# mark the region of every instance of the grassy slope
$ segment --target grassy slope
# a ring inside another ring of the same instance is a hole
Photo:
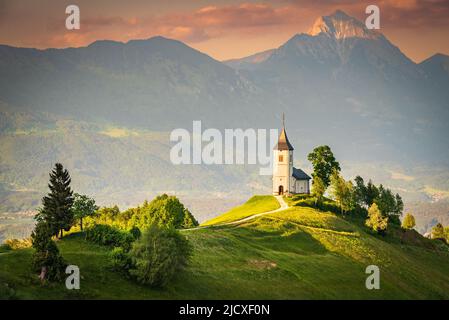
[[[71,263],[79,266],[83,278],[81,282],[82,290],[73,293],[58,285],[40,287],[36,277],[31,276],[28,268],[31,254],[29,249],[0,254],[0,282],[7,283],[16,289],[18,298],[118,298],[178,299],[185,298],[222,299],[226,298],[243,299],[310,299],[319,298],[364,299],[387,298],[393,299],[422,298],[449,299],[448,251],[436,250],[433,243],[424,240],[414,241],[420,245],[406,245],[391,236],[383,238],[368,234],[364,228],[333,214],[320,212],[310,208],[294,207],[285,211],[263,216],[236,226],[226,226],[187,231],[184,233],[195,247],[193,259],[187,270],[178,274],[169,287],[163,290],[156,290],[138,285],[107,269],[107,248],[86,243],[80,234],[71,235],[58,243],[65,258]],[[365,267],[370,264],[377,264],[381,270],[381,290],[366,290],[365,285]]]
[[[279,203],[274,196],[267,195],[263,196],[262,195],[258,195],[250,198],[247,202],[242,205],[232,209],[229,211],[217,217],[203,223],[202,222],[202,226],[212,225],[234,221],[239,220],[252,215],[264,212],[275,210],[280,207]]]

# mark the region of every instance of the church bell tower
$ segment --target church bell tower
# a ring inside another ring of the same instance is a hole
[[[289,194],[294,192],[294,182],[292,181],[293,165],[293,152],[294,148],[290,143],[287,136],[285,128],[285,116],[283,115],[282,131],[279,136],[278,142],[274,149],[273,156],[274,156],[273,163],[273,173],[272,180],[273,190],[273,195],[280,195]]]

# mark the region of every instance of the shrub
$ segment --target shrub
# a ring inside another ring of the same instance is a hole
[[[16,294],[14,289],[6,283],[4,283],[0,282],[0,300],[12,300],[16,299]]]
[[[9,247],[11,250],[15,250],[20,249],[29,248],[32,246],[32,242],[31,238],[27,238],[23,239],[9,239],[5,240],[5,245]]]
[[[130,270],[132,266],[132,262],[130,257],[126,251],[122,248],[120,247],[116,247],[111,251],[109,256],[111,265],[114,270],[126,273]]]
[[[174,229],[162,228],[152,224],[142,235],[141,238],[134,243],[129,253],[133,266],[133,268],[128,272],[142,284],[148,284],[154,287],[163,287],[171,280],[175,273],[183,269],[186,265],[192,252],[192,248],[185,237]]]
[[[135,240],[139,239],[141,235],[141,232],[139,228],[135,226],[131,228],[129,232],[131,233]]]
[[[123,231],[107,225],[97,224],[90,228],[86,232],[86,240],[102,245],[109,246],[117,247],[121,247],[125,250],[128,251],[131,247],[132,242],[135,240],[133,235],[129,232]]]
[[[12,250],[12,249],[9,245],[5,244],[1,244],[3,245],[0,245],[0,253],[2,253]]]

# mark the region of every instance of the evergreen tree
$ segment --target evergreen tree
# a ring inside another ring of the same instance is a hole
[[[358,176],[353,180],[355,181],[354,192],[354,198],[355,204],[362,208],[365,207],[369,207],[366,200],[367,198],[368,190],[366,186],[365,185],[364,180],[362,177]]]
[[[51,231],[51,234],[57,236],[62,237],[64,231],[62,230],[69,231],[74,221],[74,217],[72,209],[73,201],[74,203],[73,193],[70,187],[71,179],[68,171],[63,168],[62,164],[57,163],[50,174],[50,181],[48,185],[50,193],[42,199],[43,207],[40,213],[35,217],[39,221],[45,221],[48,225]]]
[[[32,241],[32,245],[35,250],[32,260],[32,264],[33,268],[36,272],[40,272],[40,276],[41,280],[47,279],[48,280],[59,280],[63,277],[66,266],[64,259],[62,258],[56,245],[52,239],[52,230],[48,224],[44,221],[39,221],[36,225],[31,237]]]
[[[387,217],[383,218],[381,212],[379,209],[376,203],[373,203],[368,210],[368,218],[365,223],[365,224],[373,230],[380,234],[385,232],[388,226],[388,219]]]
[[[402,222],[402,228],[405,229],[409,230],[413,229],[416,225],[414,216],[412,214],[408,213],[407,213],[404,218]]]
[[[365,203],[368,208],[373,204],[375,200],[379,195],[379,191],[377,187],[373,183],[370,179],[366,186]]]

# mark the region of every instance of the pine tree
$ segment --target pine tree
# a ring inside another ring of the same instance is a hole
[[[41,280],[47,279],[48,280],[57,280],[62,278],[65,270],[66,264],[63,258],[62,258],[56,245],[52,239],[52,231],[49,225],[44,221],[39,221],[36,225],[31,237],[32,241],[32,245],[35,250],[32,261],[33,268],[36,272],[40,272],[40,276]]]
[[[62,230],[69,231],[74,222],[74,215],[72,211],[72,207],[74,200],[72,191],[70,187],[71,179],[68,171],[63,168],[62,164],[57,163],[50,174],[50,182],[48,185],[50,193],[42,199],[43,207],[36,218],[39,221],[45,221],[48,225],[51,231],[51,234],[57,236],[62,237],[64,231]]]

